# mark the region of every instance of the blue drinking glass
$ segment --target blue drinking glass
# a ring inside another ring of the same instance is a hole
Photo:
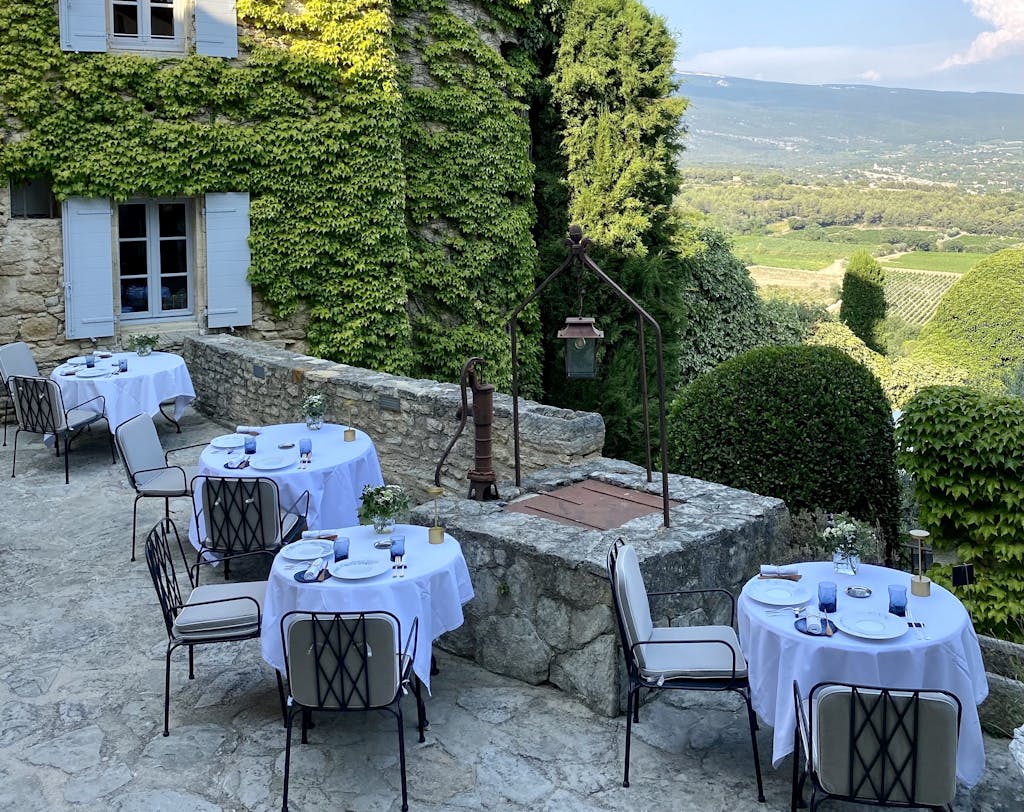
[[[300,455],[306,455],[311,454],[312,445],[310,438],[301,438],[299,441],[299,447]]]
[[[119,372],[124,373],[122,372],[127,372],[128,368],[128,362],[126,358],[120,358],[118,361],[118,366]]]
[[[905,586],[895,585],[888,586],[889,600],[889,604],[888,611],[892,614],[902,617],[906,616],[907,602],[907,590]]]
[[[340,536],[334,541],[333,548],[335,562],[340,561],[348,558],[349,554],[349,548],[350,542],[348,537]]]
[[[250,455],[256,453],[256,438],[250,436],[245,439],[244,444],[244,450],[245,454]]]
[[[828,581],[819,582],[818,589],[819,610],[823,612],[835,612],[837,604],[837,587],[836,583]]]
[[[405,553],[405,539],[404,535],[393,535],[391,538],[390,554],[392,561],[398,556],[403,556]]]
[[[95,368],[95,355],[91,353],[85,356],[86,364],[87,368]]]

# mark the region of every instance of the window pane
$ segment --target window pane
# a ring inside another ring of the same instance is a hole
[[[151,33],[153,37],[174,37],[174,21],[173,8],[169,7],[153,7],[150,15]]]
[[[182,310],[188,308],[188,290],[187,277],[181,276],[179,277],[163,277],[161,289],[161,310]]]
[[[146,205],[141,204],[123,204],[118,206],[118,221],[119,237],[123,239],[128,238],[146,237]]]
[[[185,240],[163,240],[160,244],[160,271],[162,275],[168,274],[187,273],[187,256]]]
[[[161,203],[159,207],[159,228],[161,237],[184,237],[186,233],[186,208],[184,204],[176,203]]]
[[[121,296],[121,313],[139,313],[148,311],[148,288],[145,280],[122,280],[120,284]]]
[[[49,182],[45,179],[38,178],[22,183],[12,182],[10,187],[11,199],[11,216],[17,218],[54,218],[58,217],[59,208],[53,195]]]
[[[142,276],[147,275],[147,258],[146,243],[142,241],[120,241],[119,246],[119,268],[121,277]]]
[[[121,35],[138,36],[138,9],[135,4],[115,3],[113,6],[113,29],[115,34]]]

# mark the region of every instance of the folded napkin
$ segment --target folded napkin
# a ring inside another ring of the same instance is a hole
[[[808,633],[813,634],[822,634],[823,628],[822,618],[817,607],[813,606],[808,606],[806,613],[806,628]]]
[[[259,436],[262,427],[256,426],[246,426],[240,425],[235,428],[235,433],[242,434],[246,434],[254,436]]]
[[[310,564],[304,574],[304,580],[312,581],[317,579],[327,563],[327,558],[319,558]]]
[[[301,533],[301,538],[306,539],[319,540],[317,539],[334,540],[338,535],[336,530],[328,530],[306,530]]]
[[[768,565],[762,564],[760,567],[760,575],[763,577],[776,577],[799,574],[795,566],[784,566]]]

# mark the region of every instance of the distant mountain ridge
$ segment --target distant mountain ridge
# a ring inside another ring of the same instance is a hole
[[[782,169],[805,169],[822,172],[856,169],[928,181],[991,187],[1019,187],[1024,179],[1024,94],[945,92],[856,85],[801,85],[683,72],[680,93],[691,101],[684,119],[689,131],[683,165],[729,164]]]

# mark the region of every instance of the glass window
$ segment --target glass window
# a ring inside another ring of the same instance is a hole
[[[54,196],[48,180],[39,178],[20,183],[12,181],[10,185],[11,213],[11,218],[55,219],[60,217],[60,208]]]
[[[110,16],[110,29],[113,33],[114,46],[129,49],[179,50],[184,47],[182,9],[183,0],[109,0]]]
[[[156,318],[191,314],[193,310],[190,208],[188,200],[156,201],[131,201],[118,206],[118,274],[122,319]]]

